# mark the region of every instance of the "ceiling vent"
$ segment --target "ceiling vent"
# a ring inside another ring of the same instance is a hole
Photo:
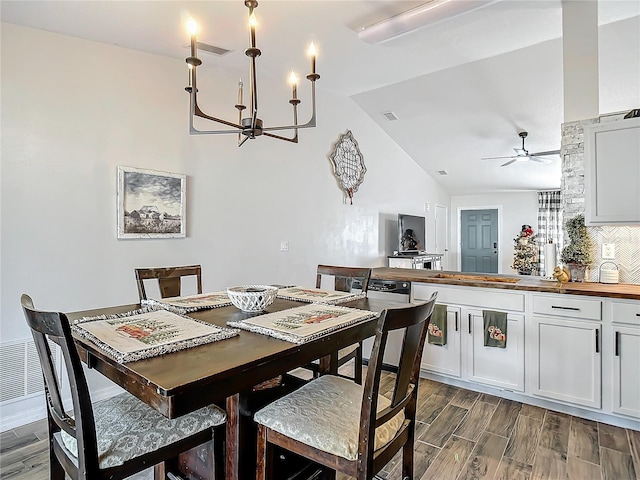
[[[198,49],[217,56],[223,56],[227,54],[233,50],[229,50],[219,47],[200,42],[197,42],[197,47]],[[184,45],[184,48],[190,48],[190,45]]]
[[[395,121],[399,119],[393,111],[386,111],[388,112],[383,112],[382,115],[389,121]]]
[[[445,170],[439,170],[438,173],[443,176],[449,175],[447,174],[449,173]]]

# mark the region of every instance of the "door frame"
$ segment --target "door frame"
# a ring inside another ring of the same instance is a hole
[[[435,236],[434,240],[436,248],[435,249],[435,253],[443,253],[441,268],[444,270],[448,270],[449,260],[449,245],[450,241],[449,214],[449,207],[446,205],[436,203],[435,205],[434,214]],[[437,239],[438,235],[437,227],[438,223],[437,213],[439,208],[444,209],[444,234],[445,244],[441,250],[443,251],[438,251]]]
[[[456,267],[457,271],[461,271],[462,244],[461,237],[461,212],[465,210],[497,210],[498,214],[498,274],[502,273],[502,250],[501,239],[503,238],[502,223],[502,205],[474,205],[472,206],[461,206],[457,207],[457,244]]]

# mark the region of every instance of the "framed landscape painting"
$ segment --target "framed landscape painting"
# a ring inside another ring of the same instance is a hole
[[[186,175],[127,167],[118,165],[117,211],[117,238],[121,239],[142,238],[178,238],[186,236],[185,206],[186,194]]]

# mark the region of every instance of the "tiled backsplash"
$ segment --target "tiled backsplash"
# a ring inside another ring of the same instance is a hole
[[[585,161],[584,156],[584,125],[598,123],[621,120],[625,113],[617,113],[597,118],[574,122],[569,122],[562,125],[562,142],[561,146],[562,168],[562,175],[561,186],[563,202],[563,212],[565,221],[585,211],[584,180]],[[620,283],[640,284],[640,226],[607,226],[605,227],[588,227],[588,232],[594,243],[594,261],[590,269],[589,280],[597,283],[599,266],[606,260],[602,260],[602,243],[615,243],[616,252],[614,262],[620,271]],[[565,244],[570,243],[565,229]]]

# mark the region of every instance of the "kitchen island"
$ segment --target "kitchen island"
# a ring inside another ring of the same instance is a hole
[[[424,301],[434,292],[438,291],[438,303],[446,305],[446,342],[443,346],[426,343],[421,366],[421,375],[438,381],[603,422],[640,430],[640,284],[560,283],[529,276],[471,273],[398,268],[373,268],[372,279],[411,282],[411,301]],[[499,312],[506,316],[506,344],[503,349],[487,345],[485,315],[486,311]]]
[[[539,277],[530,276],[499,274],[471,273],[450,271],[380,267],[372,269],[371,279],[390,280],[463,286],[552,293],[578,295],[583,295],[640,300],[640,285],[634,284],[604,284],[592,282],[576,282],[560,283],[556,281],[543,280]]]

